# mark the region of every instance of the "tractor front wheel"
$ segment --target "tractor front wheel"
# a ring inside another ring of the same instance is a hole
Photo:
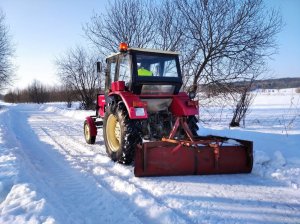
[[[96,136],[91,136],[91,134],[90,127],[87,121],[85,121],[84,124],[84,135],[85,139],[88,144],[95,144]]]
[[[103,134],[106,147],[106,151],[109,156],[113,161],[117,161],[124,164],[131,164],[134,158],[135,151],[136,145],[142,143],[141,132],[141,125],[139,121],[130,119],[124,104],[113,104],[107,107],[104,119],[103,128]]]

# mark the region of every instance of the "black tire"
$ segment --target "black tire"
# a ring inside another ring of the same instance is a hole
[[[90,131],[90,127],[88,123],[87,122],[86,120],[84,123],[84,135],[86,142],[86,143],[91,144],[95,144],[96,136],[91,136]]]
[[[198,124],[197,126],[198,120],[196,117],[197,116],[189,116],[187,120],[188,125],[191,131],[194,136],[198,136],[197,132],[199,129]]]
[[[103,135],[108,156],[114,161],[118,161],[120,163],[128,165],[131,164],[134,158],[136,145],[142,143],[141,133],[141,122],[137,120],[131,120],[127,112],[125,105],[121,103],[122,104],[117,105],[113,103],[109,106],[107,108],[104,119],[103,128]]]

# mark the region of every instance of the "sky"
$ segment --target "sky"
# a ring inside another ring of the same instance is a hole
[[[89,22],[91,17],[95,13],[104,12],[109,0],[0,0],[0,7],[6,16],[6,23],[9,27],[12,36],[16,51],[16,56],[15,60],[16,66],[16,79],[14,83],[14,87],[23,88],[30,84],[34,78],[46,84],[54,85],[59,82],[56,74],[55,59],[71,48],[80,45],[84,46],[89,44],[84,35],[82,27],[85,23]]]
[[[0,0],[0,7],[6,16],[6,23],[9,27],[16,50],[15,64],[17,65],[16,72],[16,79],[14,83],[14,87],[23,88],[36,79],[46,84],[57,85],[59,81],[56,75],[55,59],[71,48],[78,45],[90,45],[84,36],[82,26],[89,21],[94,12],[98,13],[105,12],[109,0]],[[300,77],[300,0],[266,0],[267,6],[278,8],[281,10],[285,25],[282,31],[278,36],[278,54],[273,56],[273,60],[269,60],[269,71],[267,75],[274,78],[287,77]]]
[[[273,56],[273,60],[269,61],[270,74],[273,78],[284,77],[300,77],[300,0],[267,0],[266,2],[268,6],[278,8],[281,12],[283,18],[284,26],[282,30],[278,35],[278,54]]]

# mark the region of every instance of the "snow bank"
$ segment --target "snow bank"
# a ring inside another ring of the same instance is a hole
[[[0,121],[0,202],[4,201],[7,195],[10,191],[12,187],[16,182],[17,177],[18,173],[18,169],[16,165],[16,159],[17,159],[14,152],[14,149],[4,147],[3,130],[4,128],[5,130],[5,125]],[[8,110],[4,109],[0,109],[0,119],[2,114],[6,111]],[[0,209],[1,211],[1,206]]]
[[[251,107],[254,108],[269,108],[267,109],[274,108],[289,108],[294,105],[298,105],[299,107],[300,99],[300,94],[296,93],[296,89],[294,88],[291,88],[287,89],[259,89],[251,93],[255,95],[255,97],[254,101]]]
[[[54,112],[61,115],[72,118],[78,120],[84,120],[88,116],[94,115],[95,113],[95,111],[87,110],[79,110],[77,104],[73,104],[73,107],[71,108],[67,108],[65,103],[50,103],[48,104],[41,105],[39,109],[48,112]]]
[[[266,90],[257,90],[252,94],[257,94],[245,120],[245,127],[241,128],[229,128],[228,125],[230,121],[232,113],[231,109],[225,108],[220,109],[214,108],[200,111],[200,116],[203,122],[199,124],[200,128],[199,133],[201,135],[211,134],[243,139],[253,141],[254,145],[254,164],[253,173],[260,176],[270,178],[281,182],[296,189],[300,188],[300,98],[300,94],[296,93],[295,89],[289,89],[273,90],[270,89]],[[211,113],[215,113],[213,119]]]
[[[265,152],[261,151],[256,151],[254,156],[255,160],[254,168],[253,173],[254,173],[263,177],[271,178],[280,182],[284,183],[289,186],[295,189],[299,189],[300,187],[300,165],[299,163],[295,164],[287,162],[285,157],[284,157],[280,151],[276,151],[274,152],[272,157],[269,157]]]
[[[35,191],[30,188],[32,187],[28,184],[16,184],[13,185],[6,198],[4,202],[2,203],[0,208],[1,212],[0,223],[38,223],[51,224],[56,222],[52,217],[47,215],[47,210],[45,204],[45,199],[39,197]]]
[[[0,109],[0,224],[23,223],[40,223],[51,224],[56,222],[52,217],[47,215],[48,211],[45,204],[45,200],[35,192],[30,184],[26,183],[21,183],[24,172],[20,166],[23,158],[19,158],[18,148],[15,147],[11,148],[6,146],[10,145],[7,134],[9,131],[2,115],[7,111],[8,110],[5,108]],[[16,106],[9,104],[1,104],[5,106]],[[4,137],[4,130],[6,133]]]
[[[273,179],[296,189],[300,189],[300,150],[299,146],[300,138],[300,134],[291,134],[289,135],[264,132],[257,132],[241,128],[236,128],[232,129],[226,128],[220,128],[220,127],[213,129],[213,127],[208,128],[200,125],[200,129],[197,134],[206,135],[216,135],[243,139],[253,141],[254,145],[254,165],[252,173],[253,173],[262,177]]]

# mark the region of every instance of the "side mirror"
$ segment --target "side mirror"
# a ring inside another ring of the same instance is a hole
[[[96,63],[97,67],[97,73],[101,73],[102,69],[102,65],[101,62],[98,62]]]

